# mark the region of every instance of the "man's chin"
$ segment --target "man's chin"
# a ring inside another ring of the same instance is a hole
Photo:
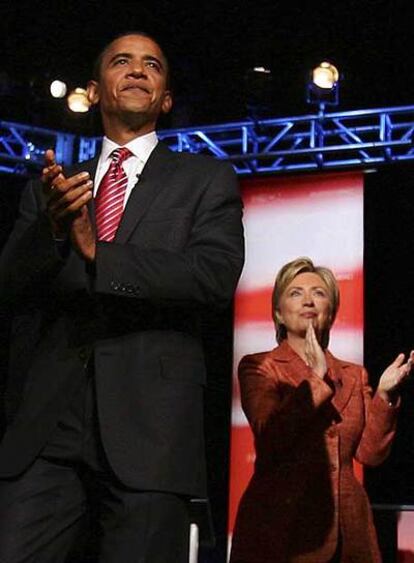
[[[120,117],[123,122],[130,127],[134,128],[141,127],[146,124],[154,122],[153,118],[142,107],[132,106],[134,107],[129,107],[123,108],[120,113]]]
[[[145,104],[139,102],[139,100],[131,100],[126,103],[122,104],[120,108],[120,112],[123,114],[127,115],[131,114],[132,115],[136,114],[140,115],[144,115],[148,113],[148,106]]]

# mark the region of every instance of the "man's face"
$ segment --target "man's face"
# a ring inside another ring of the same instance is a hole
[[[99,80],[90,82],[88,86],[88,95],[92,103],[100,103],[100,108],[104,123],[110,124],[111,120],[117,117],[128,123],[138,122],[154,128],[159,115],[170,111],[172,103],[171,95],[167,87],[167,63],[159,46],[148,37],[136,35],[128,35],[117,39],[111,43],[105,51],[102,58]]]

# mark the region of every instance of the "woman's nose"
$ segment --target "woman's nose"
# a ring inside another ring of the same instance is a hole
[[[314,301],[312,293],[308,293],[306,291],[303,295],[303,304],[308,306],[312,306],[314,305]]]

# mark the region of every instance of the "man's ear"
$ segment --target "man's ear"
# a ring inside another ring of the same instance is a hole
[[[173,103],[171,91],[167,90],[166,90],[164,94],[164,98],[162,103],[161,108],[162,113],[166,114],[169,113],[172,107]]]
[[[87,97],[91,105],[95,105],[98,104],[100,98],[99,93],[99,86],[98,82],[94,80],[90,80],[87,85]]]

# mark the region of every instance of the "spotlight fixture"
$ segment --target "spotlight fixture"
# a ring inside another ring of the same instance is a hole
[[[52,96],[52,97],[57,98],[64,98],[67,92],[67,87],[66,83],[60,80],[55,80],[51,82],[49,89]]]
[[[91,103],[88,99],[86,90],[80,87],[76,88],[68,95],[67,100],[68,107],[72,112],[79,113],[85,113],[89,111]]]
[[[312,80],[314,84],[320,88],[325,89],[332,89],[339,79],[339,74],[338,70],[334,65],[326,61],[319,64],[320,65],[313,69],[312,74]]]
[[[261,66],[257,66],[253,68],[253,72],[257,73],[270,74],[271,74],[271,70],[265,67]]]
[[[331,63],[327,61],[323,61],[311,71],[309,80],[307,86],[307,102],[310,104],[317,104],[322,112],[323,112],[326,105],[336,106],[339,102],[339,85],[340,77],[338,69]]]

